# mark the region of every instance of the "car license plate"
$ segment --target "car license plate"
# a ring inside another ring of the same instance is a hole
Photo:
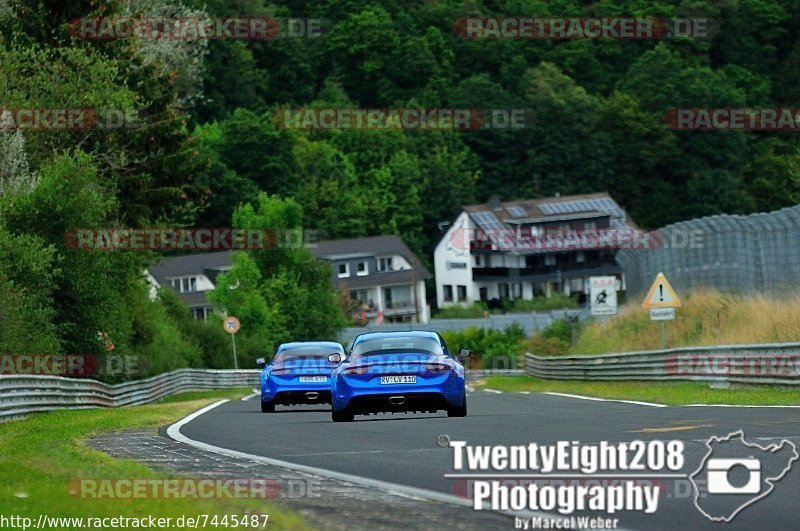
[[[416,384],[416,376],[411,375],[409,376],[383,376],[380,380],[380,384]]]
[[[299,382],[302,383],[324,383],[328,381],[327,377],[323,376],[315,376],[305,377],[301,376],[300,378],[299,376]]]

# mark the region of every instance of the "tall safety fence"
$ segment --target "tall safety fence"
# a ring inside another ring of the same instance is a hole
[[[679,348],[586,356],[539,356],[528,352],[525,356],[525,374],[545,379],[600,380],[679,380],[753,384],[800,385],[800,343],[777,343],[771,344],[739,345]]]
[[[773,212],[749,215],[719,215],[672,224],[658,231],[660,245],[653,249],[621,250],[616,259],[625,272],[628,293],[639,294],[646,291],[658,272],[664,272],[678,292],[702,287],[749,292],[757,291],[773,296],[800,291],[800,205]]]

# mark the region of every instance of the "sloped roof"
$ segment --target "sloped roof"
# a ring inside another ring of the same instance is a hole
[[[393,285],[410,284],[418,281],[430,279],[432,275],[399,237],[395,235],[379,236],[333,240],[318,242],[310,247],[311,252],[318,258],[330,260],[358,257],[376,257],[396,255],[402,256],[410,263],[411,269],[382,272],[372,272],[364,277],[352,276],[345,279],[334,278],[335,283],[342,282],[352,289],[385,285]]]
[[[155,280],[161,285],[169,285],[170,278],[194,275],[202,273],[216,278],[216,273],[230,268],[232,264],[232,259],[230,251],[219,251],[204,253],[195,253],[179,256],[163,257],[149,266],[148,270]]]
[[[490,200],[486,203],[464,206],[463,210],[467,213],[479,229],[483,230],[499,250],[510,250],[516,247],[506,233],[513,232],[515,226],[521,224],[532,224],[581,219],[604,216],[610,216],[610,228],[619,229],[630,228],[632,225],[625,212],[608,193],[595,193],[503,202]]]

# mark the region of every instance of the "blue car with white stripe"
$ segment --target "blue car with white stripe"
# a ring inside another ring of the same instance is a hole
[[[264,358],[257,359],[257,364],[264,367],[261,373],[261,411],[265,413],[275,412],[275,405],[317,404],[330,404],[330,376],[336,365],[328,359],[332,354],[344,355],[344,347],[337,342],[318,341],[316,342],[296,342],[280,344],[272,360],[267,364]]]
[[[442,337],[437,332],[423,331],[366,333],[355,337],[347,356],[332,354],[329,359],[338,364],[331,376],[332,418],[334,422],[352,422],[355,415],[404,412],[434,412],[445,410],[450,417],[464,417],[467,413],[464,365],[450,353]],[[459,358],[463,359],[470,355],[468,350],[460,349]]]

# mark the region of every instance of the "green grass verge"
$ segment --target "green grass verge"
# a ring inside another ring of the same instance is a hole
[[[603,398],[645,401],[673,405],[700,404],[773,405],[800,405],[800,389],[784,387],[766,386],[745,386],[726,389],[711,389],[708,384],[690,382],[612,381],[544,380],[527,376],[490,376],[478,387],[510,392],[528,391],[535,392],[559,392]]]
[[[153,429],[169,424],[221,398],[237,399],[252,393],[251,387],[205,392],[192,392],[176,395],[156,404],[126,408],[50,412],[34,415],[24,420],[5,422],[0,425],[0,515],[30,517],[35,522],[40,514],[58,517],[139,517],[151,515],[157,518],[173,517],[173,523],[179,516],[218,515],[221,519],[224,515],[269,514],[268,527],[283,529],[304,529],[309,528],[298,515],[269,501],[234,499],[83,499],[67,492],[70,480],[97,478],[158,478],[179,476],[153,470],[133,460],[113,458],[104,453],[90,449],[83,441],[102,432],[137,429]]]

